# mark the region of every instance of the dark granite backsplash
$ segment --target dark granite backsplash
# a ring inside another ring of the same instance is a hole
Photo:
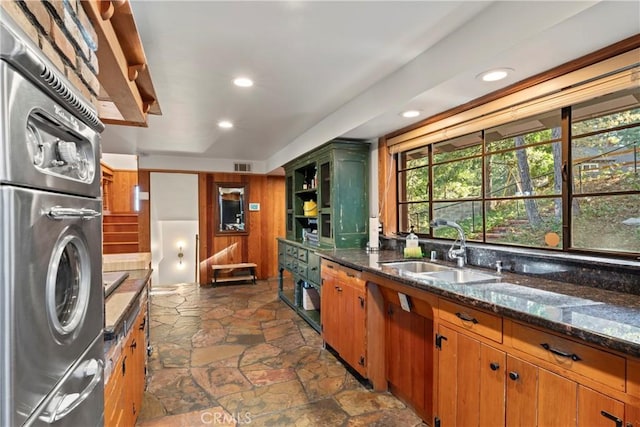
[[[533,276],[550,280],[565,282],[631,294],[640,295],[640,262],[618,259],[613,259],[589,256],[571,255],[564,253],[551,253],[539,250],[526,248],[500,247],[471,243],[467,243],[467,265],[489,268],[495,268],[497,261],[501,261],[503,271]],[[431,251],[436,251],[437,259],[444,260],[451,245],[451,241],[445,241],[426,239],[420,239],[419,243],[426,258],[430,256]],[[405,242],[403,237],[381,237],[380,241],[382,249],[397,250],[401,258]]]

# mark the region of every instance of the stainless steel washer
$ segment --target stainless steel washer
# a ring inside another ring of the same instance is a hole
[[[0,260],[2,267],[0,271],[0,377],[0,425],[76,425],[81,419],[83,424],[103,425],[103,349],[104,301],[101,275],[102,265],[102,201],[100,197],[99,134],[103,128],[93,108],[40,53],[5,14],[0,14]]]

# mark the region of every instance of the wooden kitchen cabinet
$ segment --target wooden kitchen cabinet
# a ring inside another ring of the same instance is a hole
[[[506,426],[566,426],[576,426],[577,406],[577,384],[573,381],[512,356],[507,356],[506,415]]]
[[[146,309],[142,309],[137,317],[124,341],[120,355],[114,364],[113,369],[105,388],[105,426],[131,426],[135,424],[141,408],[144,393],[146,374],[146,342],[147,314]]]
[[[503,426],[505,422],[505,385],[506,353],[484,343],[472,336],[466,335],[441,324],[438,329],[436,340],[438,350],[438,408],[437,415],[442,426],[487,426],[496,427]]]
[[[440,298],[436,344],[438,357],[437,406],[435,421],[441,426],[471,426],[544,427],[548,426],[577,427],[637,427],[639,409],[605,393],[603,386],[613,394],[625,391],[625,371],[626,361],[624,357],[536,328],[516,322],[505,320],[504,331],[501,316]],[[629,373],[627,381],[628,392],[635,393],[635,373]]]
[[[367,377],[366,360],[366,282],[360,278],[360,272],[323,260],[321,269],[323,282],[322,286],[321,303],[322,336],[325,343],[329,345],[339,354],[342,359],[364,377]]]
[[[433,411],[433,321],[413,311],[409,312],[402,309],[400,305],[387,301],[386,341],[387,351],[386,377],[392,392],[411,405],[416,412],[425,420],[431,420]]]

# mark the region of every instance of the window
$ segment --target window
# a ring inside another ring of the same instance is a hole
[[[429,230],[429,219],[442,218],[455,221],[462,226],[469,240],[491,243],[560,250],[572,250],[638,254],[640,250],[640,91],[634,89],[603,96],[588,102],[499,125],[477,132],[397,154],[398,208],[398,231],[407,233],[411,225],[422,236],[455,238],[455,230],[445,227]]]
[[[482,133],[478,132],[432,145],[433,159],[433,218],[443,218],[455,221],[463,227],[468,240],[482,239],[482,223],[483,219],[482,204]],[[448,227],[442,227],[433,231],[436,237],[456,238],[457,234],[456,230]]]
[[[401,229],[408,232],[412,225],[415,232],[421,234],[428,233],[430,220],[429,211],[429,156],[427,148],[424,148],[400,154],[398,158],[398,206],[399,218],[401,222]]]
[[[640,94],[637,90],[618,93],[575,106],[572,110],[571,130],[572,134],[571,143],[572,186],[571,207],[571,246],[575,248],[627,252],[640,252],[640,101]]]

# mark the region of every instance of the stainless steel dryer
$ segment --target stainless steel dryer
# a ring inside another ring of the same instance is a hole
[[[99,133],[104,129],[94,110],[14,24],[6,14],[0,14],[0,260],[2,267],[0,274],[0,371],[0,425],[103,425],[103,310],[101,213],[99,151]]]

